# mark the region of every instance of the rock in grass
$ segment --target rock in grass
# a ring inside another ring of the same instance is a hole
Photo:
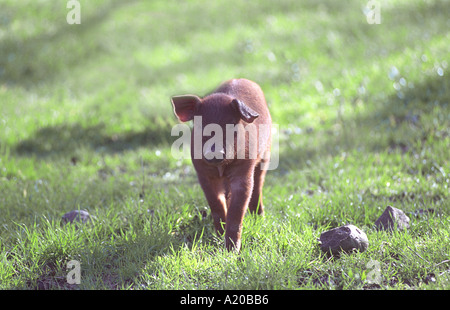
[[[83,223],[83,224],[90,220],[90,216],[88,212],[84,210],[74,210],[67,213],[62,216],[62,223],[64,224],[76,222]]]
[[[322,233],[319,240],[320,242],[320,247],[324,252],[335,256],[339,256],[341,252],[349,253],[357,250],[363,252],[368,248],[369,242],[366,234],[361,230],[353,225],[350,224],[332,229]]]
[[[393,231],[394,229],[403,230],[409,228],[409,223],[410,219],[402,210],[395,208],[391,206],[387,206],[385,210],[380,217],[376,220],[375,225],[376,229],[379,230]]]

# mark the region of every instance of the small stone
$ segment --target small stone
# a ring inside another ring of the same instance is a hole
[[[426,209],[421,209],[407,213],[410,215],[415,217],[419,217],[432,215],[436,212],[435,211],[433,208],[430,208]]]
[[[425,284],[435,283],[436,281],[436,277],[434,273],[430,273],[428,274],[427,274],[425,278],[423,280]]]
[[[86,223],[89,219],[90,221],[90,216],[88,212],[84,210],[74,210],[67,213],[62,216],[62,220],[63,224],[72,223],[75,221],[77,222]]]
[[[361,230],[353,225],[350,224],[332,229],[322,233],[319,240],[320,242],[320,248],[326,253],[337,256],[342,252],[349,253],[353,251],[358,250],[362,252],[368,248],[369,242],[366,234]]]
[[[409,228],[409,223],[410,219],[402,210],[395,208],[391,206],[387,206],[387,207],[380,217],[376,220],[375,224],[376,230],[384,230],[391,231],[395,229],[402,230]]]

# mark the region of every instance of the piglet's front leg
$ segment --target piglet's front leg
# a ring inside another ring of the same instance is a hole
[[[227,250],[238,252],[240,250],[242,229],[243,220],[252,194],[253,186],[253,179],[254,165],[239,165],[238,167],[234,167],[230,174],[230,187],[231,195],[230,202],[228,207],[226,223],[225,244]]]
[[[224,233],[223,226],[226,220],[226,203],[225,190],[224,186],[223,181],[218,178],[214,177],[207,177],[199,173],[199,181],[204,192],[206,198],[211,210],[211,213],[216,231],[220,235]]]

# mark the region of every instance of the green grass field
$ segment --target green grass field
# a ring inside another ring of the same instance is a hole
[[[367,1],[221,1],[81,1],[81,24],[68,25],[66,1],[0,0],[0,289],[349,289],[450,289],[450,147],[449,13],[450,1],[388,0],[375,1],[380,5],[381,24],[369,24],[363,11]],[[241,76],[258,82],[264,90],[274,124],[279,126],[279,167],[268,173],[264,190],[266,214],[264,218],[246,215],[240,254],[225,252],[223,239],[215,234],[208,208],[190,160],[175,160],[171,155],[171,129],[176,123],[169,97],[187,93],[206,94],[224,80]],[[365,230],[370,242],[368,250],[329,260],[321,251],[316,240],[324,230],[351,223]],[[407,232],[377,232],[372,226],[388,204],[404,210],[412,221]],[[75,209],[88,210],[94,221],[83,226],[61,225],[62,214]],[[81,262],[81,284],[67,284],[67,264],[71,259]],[[374,274],[373,261],[379,266],[378,283],[369,281]]]

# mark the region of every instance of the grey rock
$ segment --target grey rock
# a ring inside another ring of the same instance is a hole
[[[381,215],[375,222],[375,229],[380,230],[393,231],[394,229],[403,230],[409,228],[409,223],[410,219],[402,210],[395,208],[391,206],[387,206],[385,210]]]
[[[324,252],[338,257],[340,253],[343,252],[349,253],[357,250],[363,252],[368,248],[369,242],[367,236],[364,232],[354,225],[349,224],[343,226],[332,229],[322,233],[319,240],[320,242],[320,247]]]
[[[74,210],[67,213],[62,216],[62,220],[63,224],[71,223],[76,222],[83,223],[83,224],[87,222],[91,219],[89,214],[87,211],[83,210]]]

